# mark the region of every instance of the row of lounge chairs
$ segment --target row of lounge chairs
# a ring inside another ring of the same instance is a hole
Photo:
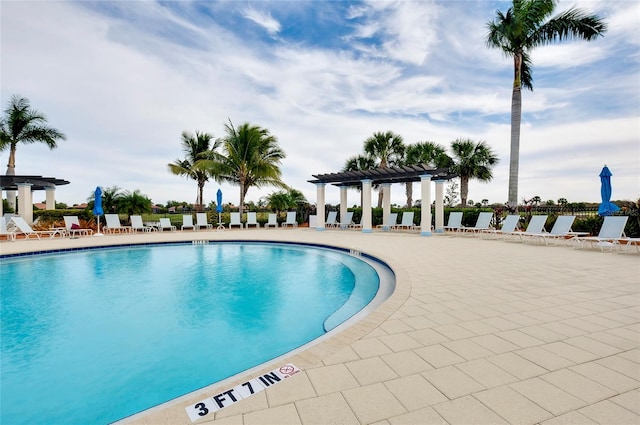
[[[552,241],[555,246],[559,241],[573,244],[575,248],[592,247],[598,247],[602,250],[612,251],[617,245],[623,251],[629,251],[633,245],[640,253],[640,238],[626,238],[624,230],[629,216],[606,216],[598,236],[591,236],[586,232],[572,232],[572,226],[577,216],[569,215],[558,216],[551,230],[546,232],[545,226],[548,215],[533,215],[525,230],[517,230],[521,217],[517,215],[508,215],[504,220],[499,230],[490,228],[492,213],[483,211],[478,217],[476,224],[472,227],[466,227],[462,225],[462,212],[451,212],[448,223],[445,229],[453,232],[477,234],[486,237],[508,240],[517,240],[521,242],[540,242],[549,245]]]
[[[383,230],[404,229],[413,230],[417,227],[414,223],[414,211],[402,212],[402,219],[400,223],[397,222],[398,213],[390,213],[386,218],[383,224],[377,225],[376,227]],[[331,228],[352,229],[362,228],[362,223],[353,223],[353,212],[349,211],[345,214],[345,219],[342,223],[338,222],[337,211],[330,211],[325,222],[325,227]]]

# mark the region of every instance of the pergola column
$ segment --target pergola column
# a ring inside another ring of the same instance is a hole
[[[32,184],[30,183],[16,183],[18,190],[18,212],[21,217],[30,225],[33,221],[33,205],[31,188]]]
[[[56,208],[55,205],[55,187],[47,187],[46,189],[45,187],[46,197],[46,209],[49,210],[53,210]]]
[[[372,233],[372,216],[371,199],[372,179],[365,179],[361,181],[362,183],[362,217],[361,221],[363,233]]]
[[[390,191],[391,183],[382,183],[383,201],[383,225],[388,224],[392,223],[388,223],[389,219],[389,216],[391,212]],[[389,230],[389,226],[383,226],[383,230]]]
[[[349,223],[346,223],[346,216],[348,208],[348,202],[347,193],[348,187],[346,186],[340,186],[340,218],[339,222],[344,225]]]
[[[432,218],[431,213],[431,179],[432,175],[428,174],[420,175],[421,183],[421,236],[431,236],[431,222]]]
[[[325,231],[325,183],[316,183],[317,195],[317,212],[316,231]]]
[[[435,233],[444,233],[444,207],[443,209],[444,201],[444,186],[445,180],[435,180],[436,193],[435,202]]]

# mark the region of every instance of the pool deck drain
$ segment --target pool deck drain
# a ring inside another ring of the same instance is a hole
[[[422,237],[414,233],[378,232],[367,234],[355,231],[300,229],[252,229],[227,231],[171,232],[90,238],[0,242],[0,254],[89,246],[164,241],[266,240],[326,244],[372,255],[388,263],[396,274],[396,291],[385,303],[361,321],[334,336],[304,350],[282,357],[243,374],[124,420],[126,424],[192,424],[184,408],[222,390],[290,362],[303,370],[289,379],[193,423],[250,425],[257,424],[387,424],[471,424],[482,423],[557,424],[569,423],[640,424],[640,257],[636,254],[603,253],[594,249],[576,250],[566,246],[557,247],[445,235]]]

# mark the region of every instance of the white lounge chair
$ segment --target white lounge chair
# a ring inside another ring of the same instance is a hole
[[[507,235],[515,231],[520,219],[520,215],[514,214],[512,215],[508,215],[504,220],[500,229],[490,229],[479,231],[483,235],[494,236],[498,238],[502,235]]]
[[[230,214],[230,218],[229,229],[231,229],[233,225],[234,226],[239,226],[241,230],[243,226],[243,225],[241,221],[240,213],[238,212],[231,212]]]
[[[399,228],[407,229],[411,230],[415,228],[415,225],[413,221],[414,217],[414,212],[412,211],[406,211],[402,213],[402,218],[401,223],[394,226],[395,229],[401,229]]]
[[[249,228],[249,226],[254,226],[257,228],[261,227],[257,221],[257,216],[256,212],[247,212],[247,221],[245,225],[246,228]]]
[[[446,226],[443,226],[444,231],[445,230],[457,232],[461,230],[462,226],[462,222],[463,214],[462,212],[451,212],[449,215],[448,222]]]
[[[549,215],[533,215],[524,231],[517,231],[511,232],[505,235],[505,238],[510,237],[518,237],[520,241],[524,241],[524,237],[536,234],[541,234],[544,230],[544,226]]]
[[[588,244],[592,247],[597,246],[603,251],[612,251],[615,246],[620,245],[620,240],[624,239],[624,230],[629,216],[605,216],[603,223],[598,235],[594,237],[576,237],[571,240],[576,242],[576,248],[582,248]]]
[[[494,214],[490,212],[480,212],[476,221],[475,225],[472,227],[461,227],[460,231],[464,233],[475,235],[484,230],[488,230],[490,226],[491,220]]]
[[[108,233],[112,234],[117,233],[131,233],[131,226],[123,226],[120,221],[119,214],[105,214],[106,224],[103,230]]]
[[[337,222],[337,211],[330,211],[328,214],[325,224],[325,227],[337,227],[340,223]]]
[[[93,229],[81,227],[79,220],[77,216],[63,216],[65,224],[66,232],[70,237],[75,237],[79,235],[82,236],[89,236],[93,234]],[[96,218],[99,219],[99,217]]]
[[[145,226],[143,222],[142,217],[141,215],[131,215],[130,218],[131,224],[131,228],[133,233],[137,233],[138,231],[143,232],[149,232],[153,230],[154,230],[154,228],[149,226]]]
[[[362,219],[362,214],[358,223],[353,222],[353,217],[352,220],[348,227],[350,228],[348,229],[361,229],[363,228]]]
[[[213,224],[208,223],[207,213],[197,213],[196,215],[196,219],[195,230],[199,230],[199,229],[203,228],[208,230],[213,228]]]
[[[193,222],[193,216],[190,214],[186,214],[188,215],[183,215],[183,219],[181,227],[181,231],[183,231],[186,229],[191,229],[195,231],[197,229],[196,228]]]
[[[265,222],[265,228],[274,227],[278,227],[277,219],[277,215],[274,213],[270,213],[268,216],[268,220],[266,224]]]
[[[540,233],[527,235],[527,240],[534,241],[540,238],[541,241],[544,241],[545,245],[548,245],[551,240],[555,241],[554,245],[556,245],[558,240],[570,240],[570,236],[577,236],[585,233],[578,233],[572,232],[571,228],[576,217],[573,215],[562,215],[558,216],[550,232],[541,231]]]
[[[282,227],[292,226],[293,227],[297,227],[298,225],[296,218],[296,212],[294,211],[289,211],[288,213],[287,211],[286,221],[282,223]]]
[[[35,230],[25,221],[23,217],[17,216],[12,216],[10,222],[14,226],[15,230],[11,229],[16,235],[21,234],[25,236],[25,239],[28,239],[32,237],[39,239],[43,236],[48,236],[53,239],[57,235],[61,237],[63,236],[63,232],[59,230],[49,230],[39,231]]]
[[[7,228],[7,224],[4,216],[3,216],[1,217],[0,218],[0,236],[4,236],[10,241],[15,241],[16,237],[15,230],[15,228],[9,229]]]
[[[390,213],[386,218],[386,222],[385,220],[383,220],[383,224],[377,225],[378,228],[380,228],[385,231],[388,231],[394,227],[397,223],[397,213]]]
[[[339,227],[343,230],[349,228],[353,223],[352,224],[353,214],[355,214],[351,211],[347,211],[345,215],[345,216],[344,220],[339,223],[338,222]]]
[[[165,230],[170,230],[168,231],[175,232],[177,229],[177,227],[171,224],[171,222],[169,218],[161,218],[160,217],[159,222],[158,230],[161,232]]]

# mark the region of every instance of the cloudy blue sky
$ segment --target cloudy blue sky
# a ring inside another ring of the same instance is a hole
[[[259,124],[275,135],[287,155],[282,164],[283,180],[315,202],[315,186],[307,182],[314,174],[340,171],[348,157],[361,153],[364,140],[379,130],[400,133],[407,144],[430,140],[447,147],[458,137],[487,141],[501,159],[491,183],[471,182],[469,200],[507,201],[512,63],[498,51],[485,48],[486,25],[498,10],[506,11],[510,2],[488,1],[93,1],[2,1],[0,5],[1,66],[0,95],[3,110],[14,93],[25,97],[68,137],[54,152],[41,145],[19,146],[17,153],[17,174],[35,174],[67,179],[72,184],[58,188],[56,200],[70,204],[84,202],[96,186],[117,186],[128,191],[139,190],[159,204],[172,200],[195,202],[196,183],[168,173],[167,164],[182,156],[179,137],[183,130],[207,132],[224,137],[224,122]],[[610,31],[594,43],[572,42],[540,48],[533,53],[534,92],[523,93],[519,199],[539,196],[544,199],[599,202],[599,171],[606,163],[613,173],[613,199],[639,199],[640,187],[640,1],[559,1],[558,12],[576,6],[605,17]],[[239,202],[238,187],[209,182],[205,189],[205,202],[213,201],[220,186],[227,202]],[[256,201],[276,188],[251,189],[246,199]],[[403,186],[392,186],[392,202],[405,203]],[[327,187],[326,202],[339,203],[339,189]],[[349,193],[349,204],[360,202],[356,191]],[[0,160],[5,168],[9,152],[3,151]],[[34,201],[44,200],[44,192],[35,194]]]

